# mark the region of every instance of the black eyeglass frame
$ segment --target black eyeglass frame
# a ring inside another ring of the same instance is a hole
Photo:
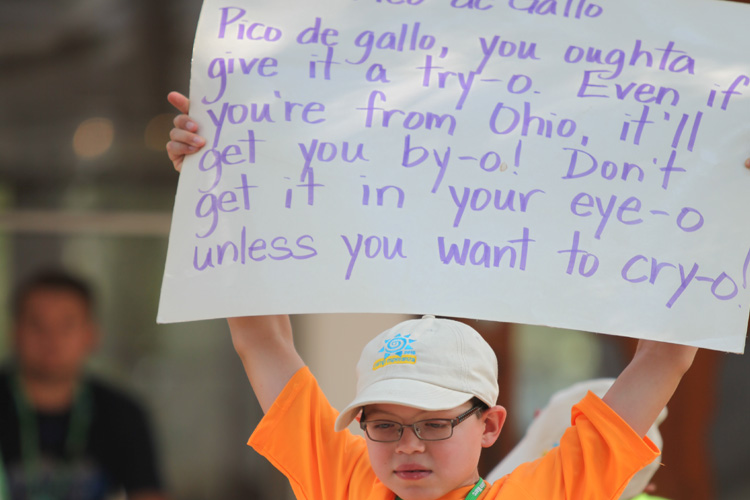
[[[375,442],[380,442],[384,443],[397,442],[402,438],[405,427],[411,427],[417,438],[423,441],[441,441],[451,438],[453,434],[453,428],[479,410],[483,409],[485,405],[476,405],[471,408],[457,417],[449,419],[435,418],[422,420],[409,424],[402,424],[398,422],[387,420],[382,420],[360,421],[360,427],[365,433],[369,439]],[[435,439],[426,439],[421,436],[417,426],[425,422],[434,422],[436,421],[450,423],[450,433],[447,437]],[[397,439],[387,440],[372,439],[367,429],[368,424],[382,423],[383,422],[396,425],[398,430],[398,435]]]

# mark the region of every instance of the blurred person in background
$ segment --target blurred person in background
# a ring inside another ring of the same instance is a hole
[[[63,272],[53,271],[38,274],[18,288],[13,298],[13,324],[11,334],[12,358],[0,368],[0,498],[16,500],[93,500],[123,498],[134,500],[161,500],[165,498],[158,471],[153,440],[144,410],[130,397],[86,373],[84,367],[97,344],[99,333],[94,317],[94,300],[90,287],[83,280]]]

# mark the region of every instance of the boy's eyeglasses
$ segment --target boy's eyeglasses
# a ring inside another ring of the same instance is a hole
[[[435,441],[444,440],[452,437],[454,427],[482,408],[482,405],[477,405],[457,417],[450,419],[431,419],[419,421],[412,424],[402,424],[397,422],[386,420],[360,421],[360,427],[366,434],[370,440],[377,442],[395,442],[400,440],[405,427],[411,427],[415,434],[420,440],[429,441]]]

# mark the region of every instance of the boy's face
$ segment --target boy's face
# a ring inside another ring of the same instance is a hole
[[[492,445],[498,437],[505,418],[505,411],[502,407],[496,406],[483,412],[480,417],[472,415],[454,427],[452,438],[438,441],[425,441],[418,439],[411,428],[404,428],[402,438],[396,442],[375,442],[366,437],[369,456],[374,473],[389,489],[405,500],[434,500],[457,488],[473,485],[479,478],[477,467],[482,448]],[[365,407],[364,420],[388,420],[404,424],[411,424],[418,421],[435,418],[452,419],[472,408],[468,402],[452,410],[427,411],[400,405],[388,404],[373,404]]]

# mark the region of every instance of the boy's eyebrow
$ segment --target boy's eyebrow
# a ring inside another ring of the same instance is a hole
[[[394,414],[384,410],[377,409],[370,407],[366,406],[362,408],[362,414],[363,420],[365,417],[370,418],[374,415],[384,417],[396,418],[398,417]]]
[[[365,406],[362,410],[363,419],[367,419],[369,420],[374,419],[373,415],[379,419],[385,419],[397,421],[404,420],[401,417],[393,413],[383,409],[373,408],[370,406]],[[444,414],[456,410],[455,408],[446,410],[423,410],[414,408],[420,412],[416,414],[409,420],[417,421],[434,418],[447,419],[453,418],[453,416]],[[433,417],[429,415],[436,413],[443,413],[440,415]]]

